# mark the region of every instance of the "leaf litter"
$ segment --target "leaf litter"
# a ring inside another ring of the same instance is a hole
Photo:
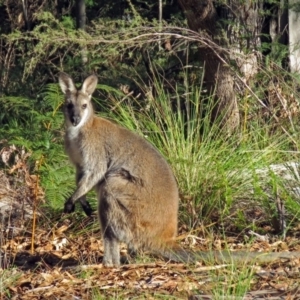
[[[99,224],[96,216],[82,218],[82,214],[74,213],[72,221],[60,215],[57,220],[46,221],[42,211],[33,211],[33,201],[43,202],[44,193],[35,176],[30,174],[26,161],[29,154],[12,146],[3,148],[0,154],[4,164],[8,166],[11,159],[14,165],[5,172],[0,170],[0,213],[1,217],[0,248],[0,299],[103,299],[111,298],[124,299],[155,299],[159,298],[176,299],[214,299],[213,292],[220,285],[232,290],[231,296],[225,299],[300,299],[300,259],[283,259],[271,264],[246,266],[253,274],[250,287],[241,297],[235,297],[234,290],[243,275],[245,267],[201,262],[191,265],[161,260],[146,253],[140,253],[134,264],[132,260],[118,268],[107,268],[102,265],[103,247],[99,230],[83,230]],[[226,239],[217,235],[212,238],[200,238],[196,235],[192,235],[181,229],[180,239],[183,246],[195,250],[208,251],[212,249],[229,249],[233,251],[246,248],[244,238],[238,235],[227,236]],[[300,250],[299,228],[290,229],[291,235],[282,241],[275,238],[267,238],[248,232],[253,239],[251,246],[246,247],[248,251],[275,252]],[[35,231],[32,230],[33,214],[38,214],[40,220]],[[126,257],[126,247],[124,246],[121,254]],[[78,228],[82,228],[82,233],[78,235]]]

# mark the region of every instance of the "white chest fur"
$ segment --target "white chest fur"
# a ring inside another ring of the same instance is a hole
[[[76,144],[76,141],[79,135],[81,126],[77,125],[79,126],[71,126],[67,129],[66,136],[67,134],[67,139],[71,142],[75,142]]]

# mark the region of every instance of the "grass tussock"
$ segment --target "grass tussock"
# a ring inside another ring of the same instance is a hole
[[[192,86],[188,86],[184,95],[180,94],[175,87],[171,92],[167,92],[159,82],[155,82],[156,97],[148,97],[147,101],[143,102],[132,97],[119,104],[117,99],[111,97],[112,108],[108,116],[128,128],[142,135],[157,147],[171,165],[178,181],[181,197],[180,221],[191,229],[217,222],[224,222],[236,229],[256,229],[262,225],[271,224],[272,220],[278,213],[276,209],[276,198],[283,197],[287,208],[290,222],[299,212],[299,203],[289,184],[289,180],[284,179],[281,173],[273,170],[272,165],[282,165],[283,170],[287,162],[296,161],[299,155],[293,135],[286,131],[275,130],[268,124],[261,125],[258,121],[244,122],[242,130],[238,133],[228,137],[223,134],[217,123],[211,124],[212,99],[205,97],[202,91]],[[285,172],[289,173],[289,179],[292,175],[295,186],[297,181],[287,167]],[[253,220],[256,208],[260,213],[259,218]]]

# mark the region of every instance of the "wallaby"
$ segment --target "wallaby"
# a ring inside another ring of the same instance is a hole
[[[143,247],[154,249],[172,248],[177,232],[177,226],[178,204],[179,200],[177,183],[171,168],[161,154],[147,141],[142,137],[106,119],[95,116],[91,101],[91,97],[97,85],[97,78],[94,74],[86,78],[83,83],[81,89],[77,90],[72,78],[63,72],[59,74],[59,83],[62,91],[65,95],[64,111],[66,128],[65,139],[65,145],[66,151],[71,161],[76,166],[76,178],[77,188],[75,192],[65,203],[65,213],[73,212],[75,203],[78,199],[87,215],[91,214],[91,209],[85,198],[86,193],[92,189],[96,189],[98,200],[98,212],[103,234],[104,246],[104,253],[103,264],[108,265],[120,265],[119,243],[124,242],[133,250]]]
[[[201,252],[194,253],[186,251],[175,244],[175,238],[177,234],[178,208],[179,199],[177,183],[171,168],[161,154],[147,141],[142,137],[106,119],[95,116],[91,100],[92,95],[97,85],[97,78],[94,74],[85,79],[81,88],[77,89],[71,77],[65,73],[60,73],[59,82],[61,89],[65,96],[64,112],[66,128],[65,139],[65,147],[70,159],[76,168],[76,178],[77,188],[73,195],[65,202],[64,212],[69,213],[74,211],[76,201],[79,200],[86,214],[90,215],[92,210],[85,196],[92,188],[96,189],[98,200],[98,212],[101,225],[104,244],[104,251],[103,264],[107,266],[118,266],[120,262],[120,254],[119,243],[124,241],[132,252],[142,247],[150,249],[155,253],[176,261],[194,261],[200,259],[211,259],[227,263],[233,261],[245,262],[252,260],[263,262],[272,261],[286,255],[282,253],[275,253],[267,254],[242,252],[232,253],[227,251]],[[290,257],[299,257],[300,253],[292,252]]]

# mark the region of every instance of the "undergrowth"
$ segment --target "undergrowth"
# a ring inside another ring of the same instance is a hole
[[[131,93],[125,95],[118,90],[101,84],[94,100],[96,108],[100,115],[111,119],[143,136],[158,148],[173,168],[180,189],[180,225],[191,230],[214,224],[236,230],[256,229],[268,224],[272,226],[273,222],[278,216],[275,200],[279,197],[285,201],[287,221],[295,220],[299,212],[299,202],[292,189],[281,176],[270,170],[270,165],[283,164],[288,161],[296,161],[298,157],[297,145],[297,136],[288,130],[274,130],[273,124],[262,123],[260,119],[245,121],[241,132],[228,136],[223,134],[217,123],[211,124],[212,100],[202,90],[202,80],[197,84],[189,84],[188,73],[186,77],[184,89],[176,85],[167,91],[158,76],[153,83],[154,96],[141,83],[140,88],[147,97],[142,101]],[[58,84],[50,84],[40,93],[35,101],[11,97],[1,97],[0,101],[6,108],[1,115],[3,125],[0,132],[7,141],[32,152],[31,161],[33,172],[39,173],[42,185],[46,193],[47,206],[61,210],[64,202],[74,189],[74,170],[68,161],[63,149],[63,116],[61,110],[63,97],[59,90]],[[261,211],[260,218],[253,218],[255,208]],[[88,197],[95,200],[94,193]],[[23,102],[28,104],[21,108]],[[107,96],[104,101],[102,95]]]
[[[107,115],[122,125],[142,135],[157,147],[171,165],[178,181],[181,197],[180,221],[191,229],[216,222],[219,226],[223,222],[233,228],[242,229],[256,229],[262,225],[270,224],[277,214],[275,202],[279,190],[287,205],[290,220],[299,213],[299,204],[295,196],[282,179],[280,174],[276,174],[269,169],[271,165],[297,160],[298,151],[290,152],[295,140],[290,133],[271,130],[271,126],[254,121],[247,123],[242,133],[227,137],[223,135],[217,123],[211,124],[210,115],[212,110],[211,99],[205,97],[201,90],[192,85],[186,85],[185,97],[179,93],[175,85],[173,91],[167,93],[160,81],[155,81],[156,98],[149,97],[145,103],[131,97],[128,101],[119,104],[117,99],[110,97],[113,109]],[[250,208],[254,210],[258,207],[263,210],[263,221],[249,218],[244,212]],[[259,176],[260,172],[269,176]],[[201,82],[195,86],[202,86]]]

